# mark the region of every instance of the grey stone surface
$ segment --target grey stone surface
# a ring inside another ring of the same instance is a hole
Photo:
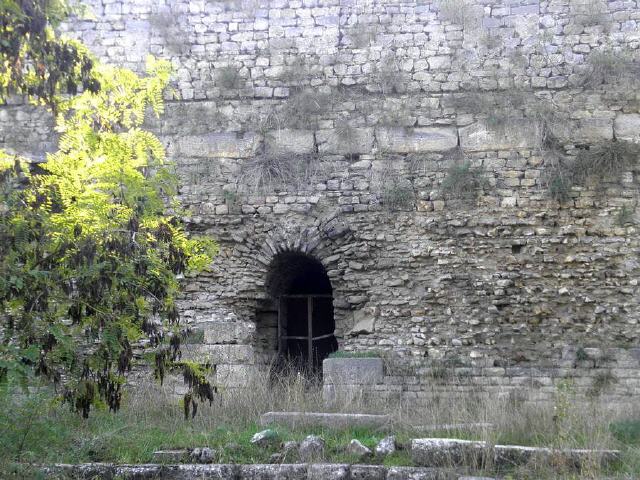
[[[463,465],[472,467],[477,467],[481,465],[483,459],[486,454],[487,445],[485,442],[451,439],[432,438],[430,439],[414,439],[411,443],[411,457],[414,463],[421,466],[430,467],[450,467]]]
[[[384,373],[383,362],[381,358],[326,358],[323,363],[323,377],[326,384],[376,384],[382,382]]]
[[[372,455],[372,450],[364,445],[360,441],[356,439],[352,439],[346,448],[346,452],[353,455],[357,456],[362,459],[368,457]]]
[[[344,129],[320,130],[316,132],[316,137],[319,152],[325,154],[366,154],[371,153],[374,141],[374,133],[373,128],[354,128]]]
[[[314,435],[308,435],[300,444],[298,450],[299,458],[304,462],[319,462],[324,458],[325,441],[321,437]]]
[[[371,427],[380,427],[388,424],[390,420],[389,415],[363,414],[327,413],[313,412],[268,412],[260,416],[260,424],[264,426],[274,424],[287,426],[293,428],[304,426],[315,426],[328,428]]]
[[[440,385],[439,397],[460,397],[470,390],[491,400],[511,393],[533,403],[553,403],[556,382],[570,374],[578,377],[577,395],[588,393],[595,377],[611,368],[618,380],[601,393],[603,401],[623,407],[637,402],[640,363],[628,352],[640,345],[639,270],[637,225],[615,221],[624,206],[637,218],[639,193],[636,173],[571,189],[565,202],[557,202],[547,192],[549,156],[540,151],[536,112],[560,114],[552,129],[567,156],[609,138],[637,139],[637,87],[618,91],[618,85],[582,85],[594,53],[637,52],[638,2],[607,2],[610,34],[577,25],[567,2],[509,2],[489,0],[471,8],[471,23],[460,27],[424,2],[299,2],[294,6],[275,0],[267,8],[250,8],[254,1],[215,2],[86,1],[95,18],[74,19],[60,30],[85,42],[100,60],[143,72],[147,53],[170,60],[176,72],[164,114],[147,118],[146,125],[160,136],[177,171],[189,228],[214,237],[222,247],[210,271],[184,280],[185,290],[178,304],[184,325],[204,330],[206,344],[245,345],[252,359],[218,348],[210,358],[219,361],[215,382],[230,396],[264,377],[277,352],[277,314],[264,288],[270,264],[282,251],[296,251],[311,255],[327,267],[333,291],[336,334],[340,349],[387,351],[391,371],[376,385],[327,385],[328,397],[341,398],[343,393],[370,400],[428,405],[434,399],[427,373],[437,368],[456,381]],[[0,107],[0,147],[41,160],[55,147],[51,115],[17,97]],[[248,183],[247,163],[279,142],[261,135],[278,130],[297,132],[280,139],[281,146],[306,152],[313,162],[288,164],[295,182],[258,189]],[[489,186],[465,206],[441,193],[451,158],[440,150],[457,146],[457,130],[468,161],[482,169]],[[333,137],[347,124],[359,130],[375,129],[372,149],[358,155],[338,142],[319,142],[309,131]],[[584,368],[562,350],[588,344],[608,353],[609,365]],[[296,93],[304,89],[320,96],[307,112],[295,106]],[[233,89],[220,86],[220,67],[230,67],[240,80]],[[507,125],[508,136],[476,131],[484,124]],[[354,311],[373,311],[366,324],[354,331]],[[364,24],[364,50],[352,45],[358,24]]]
[[[254,434],[251,439],[250,443],[263,447],[265,447],[269,445],[273,445],[279,442],[279,436],[275,430],[270,429],[266,429],[261,431]]]
[[[617,139],[638,142],[640,141],[640,114],[618,114],[614,121],[614,132]]]
[[[217,452],[211,448],[205,447],[200,448],[194,448],[189,454],[189,460],[193,463],[201,463],[205,464],[214,462],[217,456]]]
[[[200,135],[182,136],[177,139],[177,150],[179,155],[191,157],[216,158],[216,157],[235,158],[248,158],[252,156],[256,153],[260,143],[259,137],[252,133],[246,133],[242,134],[234,133],[210,133],[205,135]]]
[[[351,480],[385,480],[387,473],[387,468],[383,466],[375,465],[364,465],[352,464],[350,470]]]
[[[307,477],[308,480],[351,480],[349,465],[323,464],[310,464],[308,468]]]
[[[459,129],[460,141],[460,145],[466,152],[484,151],[510,149],[523,149],[535,147],[535,136],[534,131],[535,127],[529,121],[523,120],[511,120],[504,131],[488,127],[484,121],[478,122]]]
[[[265,140],[267,151],[277,154],[295,153],[296,154],[309,154],[315,151],[315,143],[313,131],[303,130],[281,129],[282,130],[269,131],[265,136]]]
[[[399,467],[390,467],[388,470],[386,480],[457,480],[458,476],[454,471],[444,469],[434,468]]]
[[[238,476],[238,480],[302,480],[306,478],[307,474],[307,465],[301,464],[260,465],[259,463],[254,465],[243,465],[239,466]]]
[[[387,151],[399,153],[412,153],[441,152],[453,149],[458,145],[458,136],[456,130],[452,128],[442,127],[421,127],[407,130],[402,128],[380,128],[376,130],[376,138],[380,149]]]
[[[395,436],[391,435],[383,438],[378,443],[375,448],[376,455],[381,456],[385,456],[395,452],[396,450],[396,440]]]

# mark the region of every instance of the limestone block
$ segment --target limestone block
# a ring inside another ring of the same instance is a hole
[[[252,385],[256,385],[264,375],[258,366],[250,365],[236,365],[222,364],[217,366],[216,375],[216,384],[220,386],[229,388],[240,387],[248,387]]]
[[[390,467],[387,473],[386,480],[457,480],[459,475],[452,471],[445,470],[441,468],[401,467]]]
[[[200,363],[204,363],[208,362],[214,365],[223,364],[244,364],[253,363],[254,357],[253,347],[246,345],[208,345],[185,345],[182,349],[183,359],[188,360],[196,361]]]
[[[177,141],[177,145],[178,155],[192,157],[215,158],[223,157],[228,158],[248,158],[254,155],[258,149],[260,144],[260,136],[253,133],[246,133],[243,135],[231,132],[223,132],[221,133],[210,133],[202,135],[195,135],[180,137]]]
[[[430,152],[447,151],[457,146],[458,142],[458,135],[455,128],[449,127],[422,127],[413,129],[393,128],[378,128],[376,131],[376,138],[380,149],[397,153]]]
[[[374,132],[372,128],[350,128],[342,132],[340,129],[324,130],[320,130],[316,132],[316,136],[318,144],[318,149],[320,153],[329,154],[366,154],[371,152],[373,146],[374,136]]]
[[[614,132],[617,139],[636,142],[640,142],[640,114],[618,114],[614,121]]]
[[[210,478],[235,478],[239,480],[259,480],[272,479],[295,480],[303,480],[307,478],[307,466],[303,464],[254,464],[252,465],[243,465],[239,466],[239,471],[237,476],[221,477],[207,477]]]
[[[226,344],[245,343],[249,342],[256,329],[255,324],[251,322],[208,322],[203,324],[204,336],[204,343],[209,344]]]
[[[460,140],[460,144],[463,149],[468,152],[491,150],[504,150],[530,148],[534,146],[536,135],[534,126],[529,122],[525,120],[511,120],[505,132],[488,128],[483,122],[477,122],[465,127],[459,129]]]
[[[336,429],[370,427],[376,428],[384,426],[388,424],[390,420],[389,415],[367,414],[338,413],[302,412],[267,412],[260,416],[260,425],[265,426],[275,424],[291,428],[306,427],[319,427]]]
[[[268,132],[265,136],[266,145],[269,152],[278,153],[286,153],[305,154],[312,153],[315,149],[313,132],[305,130],[299,130],[283,129]]]
[[[411,455],[412,459],[416,465],[437,467],[441,466],[464,465],[479,465],[486,450],[486,442],[451,439],[428,438],[426,439],[413,439],[411,445]]]
[[[350,335],[369,334],[375,332],[375,318],[374,313],[369,310],[371,309],[361,309],[353,313],[354,321],[354,327],[347,333]]]
[[[311,480],[350,480],[351,478],[349,465],[337,464],[310,464],[308,470],[306,479]]]
[[[351,467],[351,480],[385,480],[386,476],[386,467],[379,465],[366,465],[353,464]]]
[[[580,119],[568,132],[568,136],[567,140],[574,142],[594,143],[603,140],[611,140],[613,137],[613,122],[612,118],[600,117]]]
[[[382,383],[384,375],[383,368],[383,362],[381,358],[328,358],[323,361],[323,376],[325,384],[355,384],[359,385],[363,384],[374,385],[372,384]]]

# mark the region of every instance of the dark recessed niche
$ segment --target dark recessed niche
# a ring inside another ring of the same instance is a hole
[[[516,255],[521,253],[523,248],[523,246],[521,245],[515,244],[511,246],[512,254]]]

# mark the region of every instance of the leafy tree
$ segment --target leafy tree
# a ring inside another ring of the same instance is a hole
[[[80,10],[79,6],[74,6],[66,0],[0,0],[0,102],[10,92],[28,95],[33,101],[46,104],[51,108],[56,108],[60,93],[76,94],[80,88],[96,92],[100,86],[99,82],[92,74],[94,63],[86,47],[79,42],[57,36],[53,29],[72,12]]]
[[[50,59],[44,76],[35,79],[29,69],[45,56],[41,49],[62,47],[48,26],[30,27],[28,40],[16,51],[6,52],[15,38],[2,36],[3,86],[6,92],[30,93],[56,111],[56,128],[60,135],[59,150],[47,156],[46,162],[34,166],[23,159],[0,152],[0,382],[28,386],[35,375],[52,382],[72,408],[87,417],[92,406],[104,405],[115,411],[119,408],[126,375],[130,370],[137,345],[154,349],[156,374],[162,382],[166,368],[180,366],[190,390],[185,397],[185,415],[195,414],[197,400],[213,399],[213,390],[201,366],[180,360],[180,330],[176,300],[180,290],[180,276],[206,268],[217,248],[210,240],[188,236],[180,219],[180,208],[175,199],[177,181],[158,138],[141,127],[147,113],[161,114],[163,107],[162,95],[171,73],[169,63],[148,58],[146,76],[141,77],[128,70],[102,65],[92,60],[86,72],[84,60],[70,71],[65,61]],[[15,32],[40,18],[40,10],[23,21],[27,7],[63,5],[63,1],[35,2],[1,0],[3,9],[0,15],[3,31]],[[82,93],[62,98],[59,94],[61,81],[82,78],[85,74],[101,88],[85,88]],[[85,55],[84,47],[75,43],[76,54]]]

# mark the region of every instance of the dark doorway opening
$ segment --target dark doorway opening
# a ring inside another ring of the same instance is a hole
[[[267,281],[267,288],[270,295],[275,300],[278,314],[278,359],[287,361],[298,369],[314,374],[321,372],[322,362],[329,354],[337,349],[338,345],[334,335],[335,325],[333,307],[332,287],[324,266],[311,256],[299,253],[287,252],[278,255],[272,262]]]

